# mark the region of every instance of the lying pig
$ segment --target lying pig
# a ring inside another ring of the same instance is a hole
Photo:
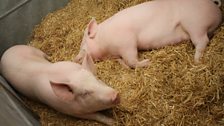
[[[92,19],[85,30],[83,39],[81,44],[81,48],[79,54],[75,57],[74,62],[81,62],[87,53],[92,57],[95,61],[110,57],[119,59],[118,61],[123,65],[127,67],[128,66],[132,68],[137,67],[143,67],[148,65],[149,61],[147,58],[141,61],[138,60],[138,50],[144,50],[155,49],[163,47],[167,45],[171,45],[176,44],[184,40],[191,40],[195,46],[196,50],[194,57],[195,62],[199,63],[207,44],[209,43],[208,35],[211,35],[221,22],[221,12],[217,5],[211,0],[156,0],[147,2],[125,9],[121,11],[116,14],[98,25],[95,19]]]
[[[63,113],[77,117],[81,118],[95,120],[112,126],[113,121],[112,119],[101,114],[96,111],[107,109],[113,107],[119,103],[119,97],[118,92],[111,88],[107,86],[101,81],[97,79],[91,72],[91,71],[95,73],[93,62],[91,58],[87,54],[83,61],[82,66],[78,64],[72,62],[66,61],[51,63],[46,59],[46,55],[41,51],[33,47],[22,45],[17,45],[7,50],[3,55],[0,62],[1,74],[11,83],[14,88],[24,95],[32,99],[40,101],[46,104]]]

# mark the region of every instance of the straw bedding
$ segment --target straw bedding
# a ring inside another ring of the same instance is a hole
[[[97,71],[97,77],[104,81],[105,83],[119,91],[121,94],[121,104],[115,108],[104,112],[116,119],[118,126],[137,126],[141,125],[150,126],[194,126],[192,125],[209,126],[224,125],[224,86],[224,26],[220,26],[207,47],[202,60],[202,64],[197,65],[193,63],[194,49],[193,44],[189,41],[173,46],[169,46],[159,49],[142,52],[139,53],[140,59],[150,59],[150,64],[147,68],[127,69],[123,68],[119,63],[114,60],[107,60],[96,63]],[[98,0],[71,0],[68,5],[61,9],[47,15],[38,26],[34,29],[32,39],[29,44],[40,49],[50,56],[52,62],[67,60],[72,60],[79,50],[80,44],[83,34],[84,29],[93,16],[99,23],[111,16],[115,13],[124,8],[141,3],[148,0],[114,0],[110,1]],[[59,126],[63,125],[83,126],[104,125],[93,121],[84,120],[71,117],[60,113],[42,104],[26,100],[27,105],[40,115],[42,126]]]

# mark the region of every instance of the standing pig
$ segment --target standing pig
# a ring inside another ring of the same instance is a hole
[[[91,58],[87,54],[83,61],[82,66],[78,64],[72,62],[66,61],[51,63],[46,59],[46,55],[41,51],[33,47],[22,45],[18,45],[13,47],[12,47],[5,52],[2,57],[0,66],[1,70],[1,74],[11,83],[14,88],[24,95],[32,99],[37,100],[46,104],[63,113],[77,117],[81,118],[95,120],[112,126],[113,120],[101,114],[96,111],[107,109],[116,105],[119,103],[119,97],[118,92],[111,88],[107,86],[101,81],[95,78],[93,74],[89,71],[95,72],[93,62]]]
[[[195,46],[196,50],[194,57],[195,62],[199,63],[207,44],[209,43],[208,35],[211,35],[221,22],[221,12],[217,5],[211,0],[156,0],[154,1],[146,2],[123,10],[106,20],[98,25],[95,19],[92,19],[89,23],[84,33],[84,36],[81,44],[81,48],[79,54],[75,57],[74,62],[81,62],[87,53],[95,60],[102,60],[108,57],[118,58],[120,63],[125,66],[128,66],[132,68],[139,67],[143,67],[148,65],[149,61],[150,60],[146,59],[141,61],[138,60],[138,50],[142,50],[155,49],[163,47],[167,45],[171,45],[176,44],[184,40],[191,40]]]

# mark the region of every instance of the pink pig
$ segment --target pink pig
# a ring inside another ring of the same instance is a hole
[[[113,121],[114,120],[101,114],[98,111],[110,108],[118,104],[119,102],[119,96],[118,92],[104,84],[104,83],[96,78],[90,71],[95,72],[93,62],[90,56],[86,55],[83,61],[82,66],[78,64],[72,62],[66,61],[51,63],[46,59],[46,55],[41,51],[33,47],[22,45],[19,45],[12,47],[5,52],[2,57],[0,66],[1,70],[1,74],[11,83],[14,88],[24,95],[30,98],[44,103],[63,113],[77,117],[81,118],[95,120],[112,126]]]
[[[209,42],[209,37],[219,25],[221,22],[221,12],[217,5],[211,0],[156,0],[147,2],[125,9],[121,11],[116,14],[98,25],[94,18],[89,23],[84,33],[84,36],[81,44],[81,48],[79,54],[75,57],[74,62],[81,62],[87,53],[92,57],[95,61],[110,57],[117,58],[120,63],[125,66],[133,68],[138,67],[143,67],[149,65],[149,60],[145,59],[141,61],[138,60],[138,50],[144,50],[155,49],[163,47],[167,45],[171,45],[176,44],[184,40],[191,40],[195,46],[196,50],[194,57],[195,62],[199,63],[204,51],[206,47]]]

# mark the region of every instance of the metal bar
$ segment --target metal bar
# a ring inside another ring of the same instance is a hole
[[[32,0],[25,0],[21,2],[17,5],[13,7],[12,8],[1,15],[0,16],[0,20],[12,13],[16,10],[21,7],[27,3],[31,1]]]

